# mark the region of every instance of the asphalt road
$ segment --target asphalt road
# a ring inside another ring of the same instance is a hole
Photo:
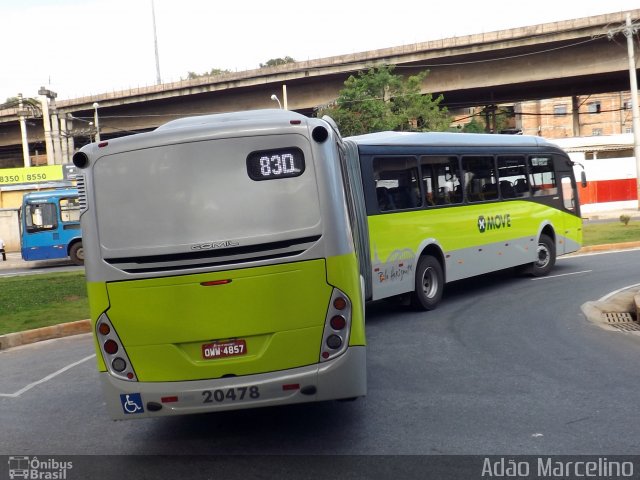
[[[433,312],[420,313],[384,301],[367,307],[368,371],[368,397],[352,402],[333,402],[192,416],[112,422],[106,414],[97,378],[91,338],[85,335],[0,351],[0,454],[203,455],[303,455],[307,454],[372,455],[474,454],[483,455],[549,454],[558,455],[584,454],[615,455],[637,454],[640,450],[638,403],[640,396],[640,335],[606,331],[588,322],[579,310],[582,303],[639,282],[640,250],[561,258],[549,278],[533,279],[505,272],[448,285],[442,305]]]

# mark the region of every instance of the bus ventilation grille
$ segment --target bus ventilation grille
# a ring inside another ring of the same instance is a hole
[[[87,201],[86,192],[85,177],[81,173],[76,176],[77,187],[79,194],[79,201],[81,212],[85,211],[87,208]]]

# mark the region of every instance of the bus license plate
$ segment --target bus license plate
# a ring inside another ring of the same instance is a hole
[[[205,344],[202,345],[202,354],[204,359],[212,359],[244,355],[247,353],[246,340],[231,340],[233,341],[221,342],[217,342]]]

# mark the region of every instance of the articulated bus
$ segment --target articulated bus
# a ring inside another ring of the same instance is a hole
[[[331,118],[315,119],[284,110],[262,110],[173,120],[152,132],[87,145],[72,159],[81,172],[81,202],[88,288],[100,377],[110,414],[116,420],[361,397],[366,394],[365,301],[410,294],[419,309],[433,309],[440,299],[446,282],[518,265],[537,275],[547,274],[557,255],[579,248],[581,226],[571,161],[557,148],[537,138],[486,135],[382,133],[342,139]]]
[[[69,258],[77,265],[83,265],[84,259],[81,229],[80,224],[80,208],[78,194],[78,190],[74,188],[65,188],[48,191],[33,192],[24,195],[20,212],[20,223],[21,255],[24,261],[30,261]]]

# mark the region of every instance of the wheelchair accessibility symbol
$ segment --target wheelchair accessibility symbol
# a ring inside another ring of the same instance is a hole
[[[133,393],[131,394],[121,394],[120,397],[122,406],[125,414],[129,414],[144,413],[143,403],[141,398],[141,394],[137,393]]]

